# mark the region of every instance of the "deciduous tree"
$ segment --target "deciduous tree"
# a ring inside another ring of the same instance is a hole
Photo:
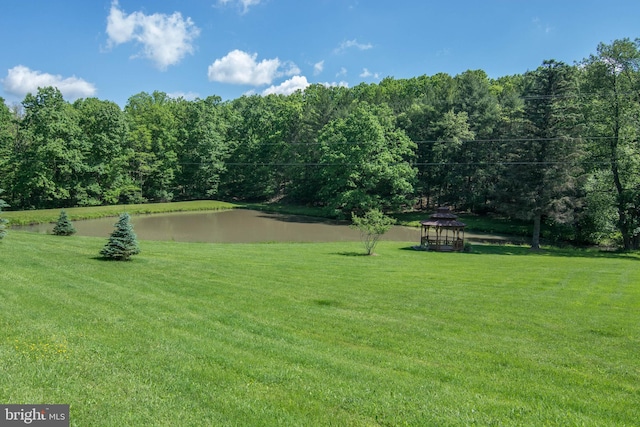
[[[390,109],[380,106],[374,107],[365,103],[357,103],[352,112],[345,118],[332,121],[322,131],[319,138],[321,145],[322,155],[320,160],[322,181],[320,196],[326,203],[331,213],[340,216],[345,214],[350,216],[352,212],[360,213],[373,209],[394,210],[412,202],[413,184],[416,172],[411,163],[415,147],[404,132],[395,126],[394,117]]]
[[[128,130],[125,115],[118,105],[109,101],[103,101],[96,98],[78,99],[73,105],[78,115],[78,123],[82,131],[84,160],[86,167],[82,180],[82,193],[78,195],[77,205],[88,205],[111,204],[126,202],[132,198],[132,194],[139,190],[131,178],[131,173],[128,169],[129,161],[128,156],[132,153],[126,148]]]
[[[172,190],[177,170],[178,124],[173,114],[171,105],[174,101],[164,92],[154,91],[153,95],[143,92],[130,97],[125,107],[125,111],[129,127],[128,140],[132,154],[129,159],[132,178],[137,184],[141,191],[141,199],[153,201],[170,201],[174,197]]]
[[[15,195],[17,207],[26,208],[52,208],[76,205],[78,189],[81,184],[81,178],[86,170],[83,154],[86,150],[82,145],[81,130],[78,125],[76,112],[63,98],[61,93],[56,87],[39,88],[36,95],[27,94],[23,102],[24,116],[17,138],[12,160],[15,171],[11,194]]]
[[[15,130],[14,121],[11,112],[5,103],[4,99],[0,96],[0,188],[7,188],[6,186],[11,183],[11,176],[13,172],[13,169],[11,165],[12,159],[13,145],[15,141]]]
[[[592,162],[605,162],[607,173],[592,173],[593,179],[604,179],[609,183],[608,187],[615,195],[615,205],[617,212],[617,228],[621,235],[624,248],[628,250],[640,248],[640,142],[640,123],[638,119],[640,112],[640,40],[621,39],[609,44],[601,43],[597,49],[597,55],[592,55],[582,63],[585,73],[585,92],[592,94],[585,104],[590,138],[589,145]]]
[[[377,209],[371,209],[365,213],[361,218],[355,214],[352,215],[352,223],[351,227],[358,230],[360,233],[361,239],[366,251],[367,255],[373,255],[376,246],[382,236],[391,229],[392,225],[395,223],[394,219],[384,215],[383,212]]]
[[[175,196],[179,199],[206,199],[218,196],[222,175],[226,169],[225,162],[229,155],[230,147],[226,140],[230,127],[228,116],[229,106],[221,103],[220,97],[211,96],[204,99],[198,99],[191,101],[180,99],[175,102],[172,107],[177,120],[178,134],[178,166],[175,178]]]

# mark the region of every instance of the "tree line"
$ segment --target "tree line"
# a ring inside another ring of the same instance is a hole
[[[195,100],[175,99],[162,92],[135,94],[122,109],[111,101],[89,98],[68,103],[57,88],[44,87],[11,108],[0,101],[0,186],[3,198],[14,210],[213,198],[227,200],[280,201],[324,207],[331,216],[348,216],[374,209],[390,212],[416,206],[427,208],[444,205],[479,213],[493,212],[533,222],[533,246],[539,245],[540,228],[546,223],[562,224],[575,242],[592,243],[616,236],[625,249],[640,249],[640,40],[623,39],[598,46],[596,53],[573,65],[549,60],[533,71],[491,80],[483,70],[470,70],[455,76],[442,73],[405,79],[386,78],[375,84],[361,84],[352,88],[312,85],[291,95],[246,96],[223,102],[217,95]]]

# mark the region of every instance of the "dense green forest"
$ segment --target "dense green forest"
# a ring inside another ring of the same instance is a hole
[[[14,210],[197,199],[269,201],[276,200],[324,207],[329,215],[344,216],[377,208],[387,212],[413,207],[431,208],[441,204],[476,213],[491,212],[531,221],[534,230],[533,243],[536,247],[543,224],[560,224],[576,243],[595,243],[614,237],[624,249],[640,249],[640,40],[623,39],[600,45],[592,56],[572,65],[550,60],[523,74],[491,79],[483,70],[472,70],[453,76],[443,73],[406,79],[385,78],[377,84],[361,84],[351,88],[314,85],[291,95],[246,96],[223,102],[217,95],[195,100],[174,99],[161,92],[133,94],[123,109],[113,102],[92,98],[66,102],[57,88],[43,87],[12,108],[0,101],[0,186],[3,198]]]

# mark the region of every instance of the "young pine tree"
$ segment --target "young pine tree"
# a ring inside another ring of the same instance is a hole
[[[3,218],[0,218],[0,240],[2,240],[6,235],[7,234],[6,229],[7,220]],[[8,206],[4,200],[0,199],[0,211],[1,213],[3,207],[7,207]],[[0,188],[0,192],[2,191]]]
[[[76,233],[76,229],[75,228],[69,219],[67,214],[65,210],[61,210],[60,215],[52,231],[54,235],[64,236],[68,236],[72,235]]]
[[[124,213],[120,215],[118,222],[115,225],[115,229],[112,233],[107,244],[105,246],[100,252],[103,257],[109,259],[127,261],[132,256],[140,253],[136,235],[130,222],[130,217],[128,213]]]

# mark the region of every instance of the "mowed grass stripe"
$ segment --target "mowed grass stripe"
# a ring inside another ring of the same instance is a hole
[[[142,253],[130,262],[107,262],[96,258],[106,239],[52,236],[13,232],[1,244],[0,266],[6,277],[0,289],[0,401],[12,403],[43,402],[70,403],[75,425],[491,425],[632,425],[639,418],[640,370],[638,362],[640,293],[637,255],[608,255],[595,252],[552,249],[536,255],[521,247],[477,246],[473,254],[438,254],[406,250],[410,244],[381,242],[374,257],[365,257],[358,243],[288,244],[221,244],[141,242]]]

